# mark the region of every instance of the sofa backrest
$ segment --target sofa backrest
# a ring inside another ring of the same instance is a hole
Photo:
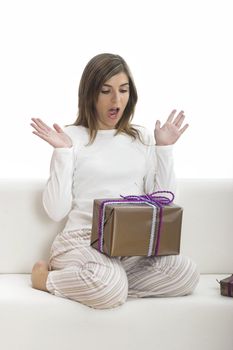
[[[233,206],[232,202],[233,198],[233,179],[184,179],[179,181],[179,189],[177,199],[179,203],[184,209],[184,214],[182,230],[182,235],[181,252],[193,258],[198,264],[201,273],[233,273]]]
[[[233,180],[227,179],[178,179],[178,193],[175,202],[184,208],[182,230],[181,253],[189,256],[197,262],[201,273],[233,273],[233,212],[232,208],[233,190]],[[64,226],[65,220],[59,223],[54,222],[48,218],[42,206],[41,197],[46,180],[40,180],[0,180],[0,273],[30,273],[33,265],[38,259],[47,259],[52,242],[56,235]]]

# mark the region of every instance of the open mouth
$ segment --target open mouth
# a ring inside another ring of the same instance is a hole
[[[110,109],[109,109],[108,113],[108,117],[112,119],[116,119],[118,116],[120,109],[121,108],[112,108]]]

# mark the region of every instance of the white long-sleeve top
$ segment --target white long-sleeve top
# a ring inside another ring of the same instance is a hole
[[[129,136],[125,134],[121,133],[115,136],[116,130],[99,130],[93,144],[86,146],[89,141],[88,129],[82,126],[67,126],[64,131],[71,137],[74,146],[70,148],[55,148],[51,159],[50,174],[47,184],[43,193],[43,205],[49,217],[55,221],[59,221],[68,215],[68,219],[65,226],[64,230],[68,231],[86,228],[91,228],[92,224],[93,204],[93,200],[99,198],[120,198],[120,195],[141,195],[147,193],[151,193],[157,190],[166,190],[175,191],[175,178],[173,166],[172,146],[155,146],[154,136],[145,127],[137,127],[141,132],[145,145]]]

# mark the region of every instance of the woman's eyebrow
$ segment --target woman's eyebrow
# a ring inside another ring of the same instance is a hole
[[[120,85],[120,87],[128,85],[129,87],[129,83],[124,83]],[[108,84],[103,84],[103,86],[112,87],[112,85]]]

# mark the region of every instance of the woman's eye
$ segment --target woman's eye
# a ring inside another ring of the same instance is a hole
[[[112,91],[108,90],[101,90],[101,93],[106,94],[108,94]],[[130,91],[126,89],[123,89],[118,91],[121,93],[127,93]]]

